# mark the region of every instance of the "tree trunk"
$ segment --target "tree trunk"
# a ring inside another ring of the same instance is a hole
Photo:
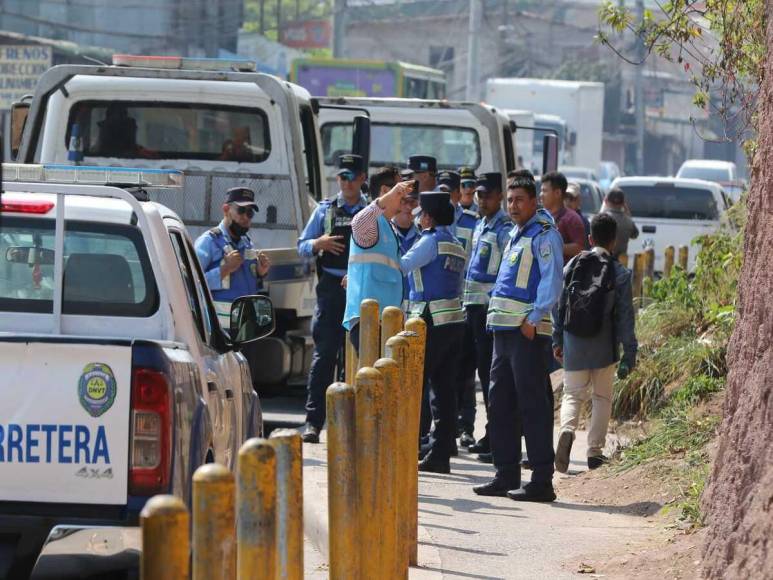
[[[767,0],[767,55],[763,85],[758,106],[758,150],[754,160],[744,247],[744,263],[739,284],[737,320],[729,348],[729,372],[723,422],[720,431],[719,446],[709,484],[703,499],[708,521],[708,534],[704,552],[704,573],[709,578],[773,578],[773,349],[773,232],[773,57],[773,0]]]

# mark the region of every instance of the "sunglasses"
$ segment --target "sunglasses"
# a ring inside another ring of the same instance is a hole
[[[347,171],[342,173],[339,176],[342,180],[347,181],[353,181],[355,178],[355,174],[352,172]]]
[[[245,215],[245,214],[250,218],[254,217],[255,212],[253,208],[252,207],[244,206],[236,206],[236,210],[239,215]]]
[[[463,180],[465,181],[461,181],[461,187],[464,188],[473,188],[476,182],[473,180]]]

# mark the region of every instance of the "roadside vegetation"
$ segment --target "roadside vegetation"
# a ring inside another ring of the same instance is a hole
[[[745,197],[728,214],[727,227],[718,233],[700,238],[701,247],[693,277],[676,266],[669,276],[657,281],[649,287],[637,320],[637,334],[640,345],[637,366],[627,379],[617,382],[613,403],[613,417],[621,423],[628,421],[643,422],[646,435],[621,450],[611,468],[613,472],[623,472],[645,464],[665,460],[674,468],[667,469],[681,495],[676,502],[682,520],[694,526],[703,524],[698,502],[709,473],[708,447],[720,422],[721,404],[727,371],[726,350],[735,319],[736,286],[741,268]]]

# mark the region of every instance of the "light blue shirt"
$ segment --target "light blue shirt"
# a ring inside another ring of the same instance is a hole
[[[540,281],[537,288],[535,301],[532,310],[526,318],[535,327],[541,319],[550,313],[559,300],[563,289],[563,240],[557,230],[553,228],[538,234],[535,239],[536,257],[540,272]],[[514,238],[521,229],[517,226],[511,230],[509,235]],[[538,219],[536,214],[523,226],[526,228]],[[550,214],[542,210],[538,210],[541,217],[545,219]]]
[[[410,272],[421,268],[432,262],[437,257],[438,251],[438,246],[435,237],[430,235],[423,234],[429,230],[425,230],[420,237],[408,251],[408,252],[401,257],[400,262],[400,267],[404,276],[407,276]]]
[[[209,232],[205,232],[195,241],[194,248],[205,274],[206,281],[216,300],[218,299],[218,292],[223,290],[220,269],[220,262],[223,258],[223,254],[215,239]],[[261,287],[256,277],[250,274],[250,267],[255,261],[244,260],[240,269],[247,273],[244,277],[232,274],[231,279],[232,287],[228,290],[241,293],[238,295],[254,295]],[[222,233],[224,240],[233,248],[238,250],[243,257],[246,249],[253,248],[251,240],[246,235],[241,237],[238,242],[234,241],[223,220],[218,226]],[[244,287],[234,287],[240,285]]]
[[[314,257],[313,246],[313,242],[325,233],[324,223],[325,219],[325,215],[329,206],[327,203],[320,203],[315,210],[310,218],[297,242],[297,248],[299,256],[306,258],[310,258]],[[361,196],[358,202],[353,205],[346,204],[343,198],[343,194],[339,192],[334,201],[339,208],[343,207],[347,213],[353,215],[358,211],[364,208],[368,202]],[[330,268],[324,268],[324,271],[338,277],[342,277],[346,275],[346,270]]]

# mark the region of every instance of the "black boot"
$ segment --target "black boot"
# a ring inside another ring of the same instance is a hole
[[[513,478],[506,478],[497,474],[492,481],[487,483],[473,487],[473,491],[478,495],[485,496],[505,497],[510,490],[517,489],[520,487],[520,482]]]
[[[469,452],[472,453],[482,454],[483,453],[490,453],[490,446],[488,436],[485,436],[476,443],[468,448]]]
[[[418,465],[418,471],[442,474],[446,474],[450,473],[450,462],[449,458],[441,458],[439,454],[431,452],[430,451]]]
[[[543,502],[551,502],[555,501],[556,497],[552,483],[542,483],[530,482],[521,488],[512,490],[507,492],[507,497],[516,501]]]

